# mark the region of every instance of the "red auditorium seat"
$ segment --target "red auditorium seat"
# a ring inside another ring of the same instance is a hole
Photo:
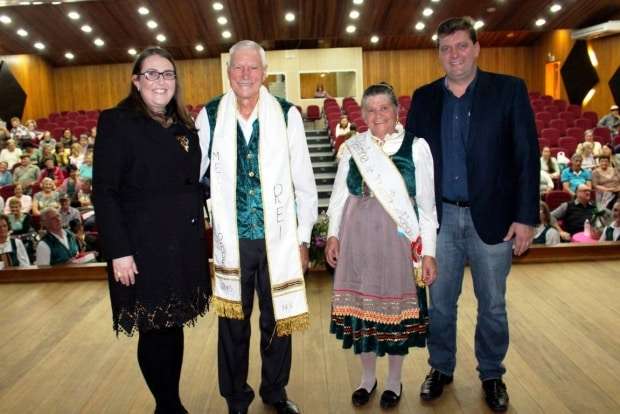
[[[70,111],[72,112],[69,112],[65,115],[67,119],[74,119],[78,117],[81,114],[75,111]]]
[[[561,147],[552,147],[550,148],[551,156],[556,157],[559,152],[563,152],[566,155],[568,151],[565,148]]]
[[[534,91],[530,91],[532,92],[528,92],[528,95],[530,99],[535,99],[541,96],[540,92]]]
[[[82,134],[88,134],[88,128],[84,126],[77,126],[73,128],[72,127],[72,131],[74,135],[74,136],[78,137]]]
[[[570,106],[569,104],[566,110],[569,112],[573,113],[577,116],[575,117],[578,118],[581,116],[582,109],[580,105],[576,105],[572,104]]]
[[[558,142],[560,147],[565,148],[567,152],[566,156],[570,158],[574,153],[578,145],[579,141],[575,138],[571,136],[564,136],[566,137],[561,137]]]
[[[593,132],[595,136],[603,137],[604,138],[609,142],[611,141],[611,132],[608,128],[604,127],[595,127]]]
[[[604,137],[599,136],[595,135],[594,134],[593,140],[594,138],[594,141],[598,142],[602,145],[605,145],[609,143],[610,141],[610,140]]]
[[[78,124],[76,121],[70,120],[68,120],[63,123],[63,127],[71,129],[72,129],[79,125]]]
[[[358,133],[362,133],[367,131],[368,130],[368,126],[365,124],[363,124],[357,127],[357,129]]]
[[[318,105],[309,105],[307,108],[306,118],[310,121],[314,121],[320,119],[321,117],[320,109]]]
[[[583,141],[585,129],[578,127],[571,127],[566,129],[566,134],[564,135],[576,138],[579,141]]]
[[[564,112],[559,113],[559,119],[563,119],[567,122],[567,126],[570,127],[574,126],[574,122],[576,118],[577,120],[577,116],[575,113],[568,111]]]
[[[555,99],[553,102],[553,103],[560,111],[561,112],[565,111],[568,105],[568,104],[565,100],[559,99]]]
[[[565,191],[552,190],[545,195],[545,201],[549,207],[551,211],[555,210],[560,204],[570,201],[572,198],[571,194]]]
[[[61,117],[60,113],[56,112],[52,112],[54,113],[50,113],[48,117],[49,120],[52,121],[59,119]]]
[[[548,105],[553,103],[553,97],[549,95],[544,95],[539,98],[539,99],[546,103]]]
[[[70,111],[60,111],[60,115],[63,116],[67,115],[69,112]]]
[[[85,115],[90,118],[98,118],[99,114],[99,112],[95,110],[89,110],[91,111],[86,111]]]
[[[531,105],[534,112],[540,112],[544,111],[544,107],[546,106],[544,102],[540,100],[536,100],[531,102]]]
[[[0,187],[0,196],[5,200],[14,195],[14,191],[15,185],[11,184]]]
[[[84,110],[79,110],[77,112],[81,115],[83,115],[87,112]]]
[[[541,152],[544,147],[548,147],[551,148],[550,142],[548,139],[544,138],[539,138],[538,141],[539,145],[539,149]]]
[[[560,113],[559,108],[554,105],[547,105],[544,107],[544,111],[547,112],[551,113],[552,117],[552,119],[557,119],[558,117],[559,111]]]
[[[542,130],[545,126],[544,127],[544,122],[538,119],[535,120],[537,133],[540,137],[540,134]]]
[[[340,146],[345,142],[348,137],[347,135],[341,135],[337,137],[336,138],[334,142],[334,151],[337,155]]]
[[[541,131],[541,135],[540,138],[543,138],[549,141],[550,146],[558,146],[559,139],[561,135],[559,130],[555,128],[546,128]]]
[[[549,124],[549,127],[558,129],[560,133],[560,137],[566,135],[566,130],[567,128],[566,121],[562,119],[552,119]]]
[[[593,111],[586,111],[581,114],[581,118],[589,119],[591,122],[591,128],[595,127],[597,124],[599,119],[597,113]]]
[[[52,136],[56,139],[58,139],[62,137],[63,133],[65,128],[61,127],[55,127],[51,132]]]
[[[594,124],[593,126],[590,119],[583,118],[579,118],[575,120],[574,125],[575,127],[579,127],[584,129],[584,130],[592,128],[596,125]]]
[[[613,143],[614,146],[616,146],[620,145],[620,135],[617,135],[614,140]]]
[[[552,118],[552,116],[550,113],[546,112],[542,111],[544,112],[537,112],[535,115],[535,119],[542,120],[540,121],[544,122],[544,126],[547,127],[549,126],[549,123]]]
[[[97,120],[93,119],[88,119],[82,123],[82,125],[89,129],[90,129],[97,126]]]

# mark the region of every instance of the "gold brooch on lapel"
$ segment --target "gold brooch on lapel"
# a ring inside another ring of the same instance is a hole
[[[189,141],[187,137],[185,136],[176,136],[176,138],[179,144],[187,153],[189,150]]]

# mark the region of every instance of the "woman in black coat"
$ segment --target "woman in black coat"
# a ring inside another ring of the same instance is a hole
[[[138,362],[147,383],[156,400],[156,413],[186,413],[179,397],[179,383],[183,354],[183,325],[194,325],[198,316],[206,311],[211,292],[207,265],[203,211],[203,194],[199,182],[201,152],[194,124],[181,101],[175,65],[171,55],[161,48],[148,48],[140,54],[134,65],[129,96],[112,109],[104,111],[100,116],[94,154],[94,204],[104,252],[108,262],[108,274],[113,316],[113,329],[131,336],[136,329],[139,333]]]

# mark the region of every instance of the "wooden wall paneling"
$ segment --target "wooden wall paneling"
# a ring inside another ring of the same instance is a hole
[[[53,71],[46,61],[40,57],[35,55],[10,55],[6,56],[0,56],[0,60],[4,60],[7,63],[8,67],[27,95],[26,102],[22,118],[23,120],[32,119],[45,116],[55,108],[53,97],[55,93],[53,79]]]
[[[207,103],[211,98],[222,94],[222,77],[219,57],[209,59],[187,60],[182,60],[176,62],[182,89],[184,103],[194,105]]]

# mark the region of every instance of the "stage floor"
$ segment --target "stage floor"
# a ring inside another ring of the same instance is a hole
[[[111,327],[110,305],[105,281],[0,285],[0,413],[153,413],[154,402],[141,376],[135,357],[137,338],[115,337]],[[508,284],[508,309],[511,343],[506,361],[507,373],[504,378],[509,390],[512,413],[620,413],[620,261],[595,262],[514,265]],[[293,365],[287,394],[307,414],[379,413],[379,397],[387,372],[387,359],[378,360],[379,391],[364,409],[353,409],[349,397],[359,381],[360,365],[352,350],[342,350],[338,341],[328,333],[330,308],[331,277],[321,273],[308,276],[307,283],[312,326],[306,333],[293,335]],[[454,384],[447,387],[441,399],[431,404],[423,404],[418,397],[419,386],[427,371],[427,350],[415,350],[406,358],[403,373],[403,398],[394,413],[487,413],[477,373],[473,347],[476,310],[471,281],[467,273],[459,308],[458,353]],[[185,329],[185,356],[181,387],[182,400],[190,413],[227,413],[226,404],[219,394],[217,380],[217,323],[210,313],[196,327]],[[260,358],[258,354],[257,312],[255,308],[249,384],[257,391],[260,375]],[[250,413],[273,413],[258,399],[250,406]]]

